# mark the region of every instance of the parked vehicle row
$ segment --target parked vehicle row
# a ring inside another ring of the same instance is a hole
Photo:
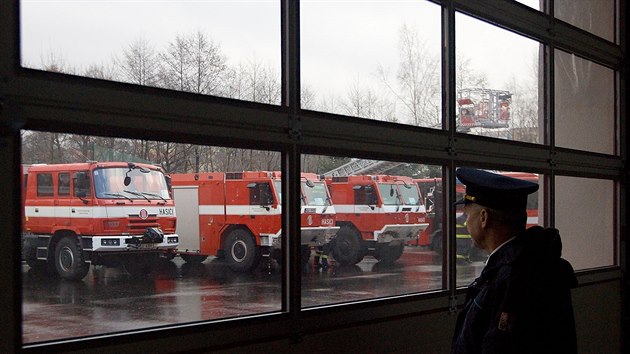
[[[308,259],[312,248],[327,246],[335,260],[343,265],[352,265],[361,261],[367,254],[385,262],[393,262],[401,256],[406,241],[417,238],[420,231],[427,227],[425,208],[416,185],[409,177],[377,175],[323,178],[313,173],[301,173],[301,232],[302,258],[305,263]],[[181,212],[178,233],[181,241],[177,251],[187,262],[200,262],[211,256],[224,257],[231,269],[238,271],[248,271],[255,268],[263,255],[278,258],[281,253],[281,238],[283,234],[281,219],[281,176],[279,172],[258,171],[254,172],[178,174],[171,174],[175,203]]]
[[[123,266],[132,274],[141,275],[149,271],[159,258],[180,256],[187,262],[201,262],[209,256],[224,258],[232,270],[246,272],[256,267],[264,256],[280,259],[282,238],[286,233],[282,230],[281,173],[276,171],[251,171],[232,173],[165,174],[160,168],[149,164],[118,162],[87,162],[70,164],[42,164],[23,166],[23,209],[22,256],[29,266],[43,268],[66,279],[81,279],[87,274],[90,265]],[[393,262],[401,256],[406,242],[417,239],[419,234],[429,226],[424,203],[417,184],[408,176],[370,175],[338,177],[325,177],[310,173],[301,173],[301,231],[302,259],[307,261],[313,248],[324,249],[341,265],[357,264],[366,256],[372,256],[383,262]]]

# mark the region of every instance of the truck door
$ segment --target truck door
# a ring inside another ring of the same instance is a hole
[[[29,188],[35,188],[34,194],[30,191],[27,192],[28,196],[25,207],[25,213],[26,225],[27,230],[36,233],[50,233],[50,226],[54,221],[55,212],[54,209],[54,191],[53,174],[48,172],[42,172],[29,175]]]
[[[57,197],[54,202],[55,225],[63,227],[67,227],[71,225],[71,218],[72,200],[70,186],[70,172],[59,172],[57,175],[57,182],[56,187]]]
[[[375,189],[372,185],[353,185],[354,195],[354,212],[357,214],[369,213],[374,212],[378,205],[378,197],[377,193]]]
[[[250,192],[249,214],[251,219],[256,221],[250,224],[250,228],[257,229],[257,233],[277,233],[280,229],[280,212],[275,201],[272,188],[270,182],[257,182],[248,184],[249,194]]]
[[[91,179],[89,171],[73,172],[71,183],[72,189],[72,199],[70,212],[71,224],[81,233],[93,233],[96,227],[93,221],[94,215],[93,202],[91,188]]]

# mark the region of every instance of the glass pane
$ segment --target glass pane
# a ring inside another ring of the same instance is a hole
[[[568,53],[555,50],[555,137],[557,146],[609,154],[616,154],[615,107],[615,74],[613,70]]]
[[[456,243],[457,273],[456,286],[468,286],[474,279],[480,275],[488,256],[486,251],[476,247],[467,229],[466,222],[467,217],[462,206],[458,205],[456,212]],[[543,200],[543,192],[544,188],[539,188],[538,192],[529,195],[527,202],[527,228],[536,225],[543,225],[543,203],[538,202]],[[543,180],[543,176],[535,173],[493,171],[494,172],[506,176],[536,183],[542,187]],[[466,186],[457,179],[456,190],[456,200],[462,199],[466,191]]]
[[[441,106],[440,7],[426,1],[372,1],[360,3],[349,1],[317,1],[301,0],[301,62],[302,108],[425,127],[441,128]]]
[[[461,132],[504,139],[536,143],[541,142],[539,130],[542,105],[539,111],[539,94],[542,70],[540,70],[541,45],[537,42],[461,14],[456,13],[456,48],[457,130]]]
[[[143,1],[110,1],[20,0],[22,65],[26,67],[183,91],[274,104],[280,103],[280,2],[267,0],[229,1],[188,1],[166,0],[149,2]]]
[[[74,336],[90,336],[188,322],[229,318],[282,311],[282,267],[277,262],[282,231],[280,195],[277,189],[281,158],[278,152],[77,135],[32,131],[22,131],[22,171],[26,182],[23,192],[23,203],[22,326],[24,343],[57,340]],[[59,198],[58,177],[63,174],[70,174],[69,187],[74,193]],[[46,194],[37,193],[42,181],[46,182]],[[312,194],[315,200],[324,194]]]
[[[616,25],[615,10],[615,0],[554,0],[554,7],[555,17],[577,27],[613,42],[615,41],[615,29]]]
[[[616,265],[615,242],[615,186],[614,181],[595,179],[559,176],[555,178],[556,187],[555,210],[555,223],[560,232],[562,239],[563,249],[562,253],[564,258],[571,262],[574,268],[578,270]],[[593,222],[578,222],[590,220]]]
[[[303,183],[304,190],[327,186],[329,197],[323,190],[320,196],[330,198],[330,205],[320,206],[318,201],[312,206],[312,199],[306,194],[306,202],[302,209],[302,239],[314,231],[309,225],[317,225],[320,217],[322,221],[318,228],[333,229],[328,226],[334,225],[334,237],[327,243],[316,244],[304,249],[303,260],[306,266],[302,282],[302,305],[307,307],[443,289],[443,279],[441,250],[432,248],[429,232],[441,228],[441,212],[435,208],[434,194],[435,186],[423,183],[442,175],[442,167],[433,165],[355,159],[315,155],[302,155],[303,181],[313,180],[313,188]]]

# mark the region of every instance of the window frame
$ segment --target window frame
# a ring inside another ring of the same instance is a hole
[[[553,3],[548,1],[542,13],[516,2],[483,0],[473,2],[462,0],[432,1],[442,5],[443,22],[442,93],[443,130],[439,131],[300,109],[299,38],[299,2],[281,0],[282,76],[282,104],[275,106],[196,95],[21,68],[19,61],[19,0],[0,2],[0,18],[6,29],[0,32],[0,44],[4,49],[0,55],[0,128],[1,164],[12,171],[20,171],[20,128],[83,134],[102,135],[104,130],[121,132],[119,137],[174,141],[200,144],[215,140],[221,145],[279,150],[282,156],[283,190],[283,224],[291,232],[299,232],[300,155],[305,154],[343,155],[396,161],[423,162],[444,166],[444,205],[450,208],[445,220],[449,236],[444,264],[445,290],[431,293],[402,296],[347,305],[302,309],[300,298],[300,269],[289,264],[300,264],[299,241],[283,237],[283,249],[288,250],[283,275],[283,313],[232,320],[168,326],[163,328],[134,331],[120,336],[120,342],[100,337],[21,346],[21,306],[19,242],[8,243],[0,258],[0,268],[17,270],[8,275],[5,287],[11,290],[1,303],[10,324],[0,331],[10,351],[62,350],[74,350],[88,346],[111,351],[122,351],[131,343],[143,341],[147,345],[166,347],[176,338],[181,351],[224,346],[240,342],[242,333],[247,333],[250,341],[281,337],[299,338],[300,333],[323,329],[332,317],[338,326],[440,310],[452,310],[461,300],[462,290],[455,287],[454,208],[451,202],[455,200],[455,167],[465,165],[495,169],[542,173],[549,182],[557,175],[610,179],[614,181],[618,192],[616,213],[617,247],[625,247],[619,240],[628,236],[619,229],[626,224],[628,201],[627,190],[628,170],[624,163],[628,155],[626,114],[626,81],[621,75],[625,37],[617,45],[552,18]],[[545,141],[539,145],[460,134],[455,131],[454,38],[454,15],[456,10],[545,43]],[[553,52],[559,48],[614,69],[616,80],[616,115],[619,155],[607,155],[556,147],[554,141],[553,93]],[[15,172],[2,177],[0,187],[4,197],[0,205],[8,214],[0,223],[10,233],[19,234],[20,214],[20,176]],[[593,283],[620,276],[620,266],[583,272],[579,280]],[[545,183],[545,225],[553,226],[553,184]],[[383,132],[367,142],[363,133],[367,129],[378,129]],[[398,136],[401,143],[392,143],[387,136]],[[626,258],[619,258],[619,264],[627,265]],[[209,118],[205,112],[216,113]]]

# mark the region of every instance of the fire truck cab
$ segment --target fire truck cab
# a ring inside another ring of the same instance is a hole
[[[259,264],[261,256],[276,256],[281,254],[281,238],[283,233],[281,218],[281,172],[256,171],[234,173],[203,173],[175,174],[171,175],[174,197],[182,218],[178,230],[181,240],[178,252],[182,258],[188,262],[202,262],[210,255],[225,259],[232,270],[242,272],[250,271]],[[339,227],[335,226],[335,208],[332,204],[324,182],[319,180],[315,174],[302,173],[301,210],[301,239],[303,260],[307,261],[310,254],[310,246],[324,246],[334,237]]]
[[[428,225],[426,218],[426,210],[417,186],[410,177],[382,175],[362,175],[361,176],[329,177],[326,181],[337,212],[337,224],[340,228],[332,245],[332,253],[335,260],[343,265],[350,265],[358,263],[367,255],[371,255],[383,262],[392,262],[400,258],[404,250],[404,246],[407,241],[417,239],[419,232],[425,229]]]
[[[148,164],[117,162],[89,162],[65,164],[39,164],[22,167],[23,188],[22,201],[23,205],[22,224],[22,256],[29,266],[43,268],[55,272],[62,278],[75,280],[83,278],[87,273],[90,265],[123,266],[132,274],[139,275],[148,272],[158,258],[176,248],[179,241],[175,233],[176,217],[174,203],[170,196],[164,175],[160,168]]]

